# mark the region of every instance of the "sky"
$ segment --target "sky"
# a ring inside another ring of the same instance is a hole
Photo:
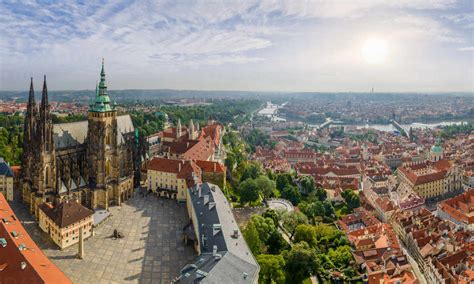
[[[13,1],[3,0],[0,6],[0,90],[28,90],[30,77],[34,77],[39,88],[43,74],[47,74],[49,90],[94,89],[99,76],[101,61],[104,57],[109,89],[174,89],[262,91],[367,92],[373,87],[376,92],[474,92],[474,0],[395,0],[263,1],[194,1],[190,0],[150,1]],[[383,42],[382,59],[375,63],[367,58],[366,51],[369,42],[369,54],[380,52],[371,42]]]

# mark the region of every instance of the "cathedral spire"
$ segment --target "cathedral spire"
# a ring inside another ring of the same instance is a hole
[[[31,182],[32,164],[32,157],[34,153],[36,142],[37,111],[35,99],[34,95],[33,78],[31,78],[30,85],[29,96],[28,100],[27,109],[24,122],[23,139],[23,149],[21,165],[23,170],[22,171],[22,176],[25,181]]]
[[[194,124],[192,119],[190,119],[189,126],[188,135],[189,139],[195,139],[195,129]]]
[[[41,109],[45,111],[48,105],[48,95],[46,79],[46,75],[44,75],[43,92],[42,92]]]
[[[105,79],[104,63],[104,58],[102,58],[102,65],[101,72],[101,76],[104,76]]]
[[[107,95],[107,89],[105,75],[104,63],[104,59],[102,57],[102,64],[100,76],[99,91],[99,95]]]
[[[110,98],[107,93],[107,87],[105,78],[105,74],[104,59],[102,59],[102,65],[100,75],[100,81],[97,87],[97,83],[96,85],[96,92],[94,102],[91,108],[90,107],[90,111],[95,112],[100,112],[113,111],[115,110],[114,106],[110,104]]]
[[[34,95],[33,78],[31,77],[30,87],[28,103],[28,107],[34,105],[35,103]]]
[[[29,145],[34,139],[34,134],[36,126],[36,114],[37,112],[35,99],[34,95],[33,78],[31,78],[28,102],[26,114],[24,128],[24,143],[25,145]]]
[[[178,118],[177,126],[176,137],[178,140],[181,136],[182,130],[181,120]]]

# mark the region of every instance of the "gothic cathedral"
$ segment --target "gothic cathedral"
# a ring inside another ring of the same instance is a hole
[[[134,187],[139,184],[140,173],[139,140],[129,115],[118,115],[116,104],[111,102],[107,89],[104,66],[102,61],[99,86],[96,86],[95,99],[90,103],[87,121],[53,124],[48,97],[46,77],[44,79],[41,102],[38,110],[34,97],[33,78],[31,81],[26,116],[25,114],[22,165],[22,195],[24,202],[28,204],[32,213],[38,217],[38,206],[45,202],[55,205],[65,200],[74,199],[91,209],[102,208],[106,209],[111,205],[118,205],[132,196]]]

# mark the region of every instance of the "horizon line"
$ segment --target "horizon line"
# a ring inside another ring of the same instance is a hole
[[[263,93],[286,94],[300,94],[318,93],[341,94],[448,94],[452,93],[473,94],[474,96],[474,91],[457,91],[453,90],[449,91],[376,91],[374,92],[370,90],[368,91],[282,91],[268,90],[264,91],[258,90],[239,90],[219,89],[215,90],[209,89],[183,89],[163,88],[151,89],[129,88],[123,89],[108,89],[108,91],[174,91],[183,92],[187,91],[204,92],[230,92],[253,93]],[[89,91],[93,92],[95,90],[93,89],[48,89],[49,92],[70,92]],[[0,90],[0,92],[16,92],[20,93],[25,92],[29,92],[29,88],[24,90]]]

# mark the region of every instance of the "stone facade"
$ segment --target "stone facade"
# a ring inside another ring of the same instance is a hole
[[[115,104],[110,102],[105,81],[104,65],[102,65],[100,85],[96,88],[95,101],[91,102],[87,121],[57,124],[53,124],[48,101],[48,95],[45,77],[41,103],[38,111],[34,98],[33,81],[31,81],[29,97],[25,119],[23,148],[21,185],[23,201],[30,206],[30,210],[38,219],[39,205],[46,202],[56,205],[65,200],[77,200],[83,205],[91,209],[102,208],[106,209],[111,205],[119,205],[125,200],[132,196],[133,189],[140,181],[140,159],[138,142],[139,140],[129,115],[118,116]]]
[[[10,166],[4,161],[2,157],[0,157],[0,193],[1,193],[5,196],[8,201],[13,201],[14,176],[13,172]]]

